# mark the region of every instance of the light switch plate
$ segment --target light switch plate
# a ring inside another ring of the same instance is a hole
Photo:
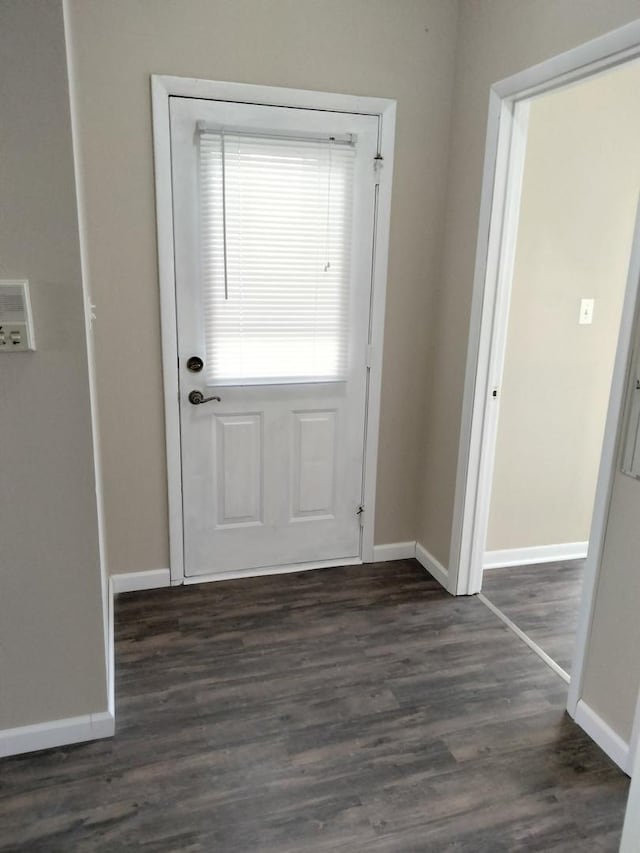
[[[585,325],[592,324],[593,320],[594,304],[595,300],[592,298],[582,298],[580,304],[579,325]]]
[[[35,342],[28,281],[24,280],[0,280],[0,353],[26,351],[35,349]]]

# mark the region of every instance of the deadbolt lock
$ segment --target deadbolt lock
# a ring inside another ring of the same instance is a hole
[[[191,356],[187,361],[186,365],[188,370],[195,373],[200,372],[203,368],[203,360],[198,356]]]

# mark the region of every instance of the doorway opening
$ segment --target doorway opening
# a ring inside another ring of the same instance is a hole
[[[490,97],[487,136],[461,428],[449,569],[451,591],[460,596],[481,593],[487,541],[503,367],[508,335],[509,302],[514,269],[529,113],[533,99],[629,66],[640,57],[640,24],[633,23],[492,85]],[[633,473],[636,466],[635,447],[627,453],[622,438],[635,433],[627,425],[631,412],[640,410],[632,388],[635,331],[637,327],[640,278],[640,222],[636,214],[635,229],[627,222],[626,228],[633,230],[614,361],[588,542],[575,643],[567,700],[567,710],[624,770],[632,751],[628,744],[610,739],[608,731],[583,699],[586,648],[594,617],[595,594],[605,547],[605,539],[614,483],[625,466]],[[572,322],[578,324],[582,298],[595,298],[584,292],[574,310]],[[591,331],[597,322],[594,303],[593,324],[585,327]]]
[[[511,225],[514,236],[503,252],[505,303],[503,329],[495,329],[495,347],[502,350],[502,364],[497,366],[492,401],[496,423],[495,449],[490,463],[485,545],[482,560],[482,599],[505,621],[523,633],[524,638],[564,681],[569,682],[607,411],[620,326],[640,181],[640,165],[636,141],[640,132],[640,63],[633,62],[521,102],[519,118],[523,139],[520,167],[512,172],[512,191],[520,197]]]

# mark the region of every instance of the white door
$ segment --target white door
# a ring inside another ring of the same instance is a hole
[[[371,116],[173,97],[170,106],[183,497],[185,576],[194,576],[313,562],[357,559],[361,552],[360,508],[362,503],[375,200],[378,117]]]

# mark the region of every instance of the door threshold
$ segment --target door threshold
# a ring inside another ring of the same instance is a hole
[[[568,684],[570,683],[570,675],[561,667],[536,643],[526,634],[494,604],[481,593],[477,593],[477,598],[492,612],[542,660],[557,675]]]
[[[185,576],[183,582],[186,585],[219,581],[273,575],[294,573],[319,569],[354,566],[363,564],[361,557],[354,557],[337,560],[331,560],[290,564],[282,566],[272,566],[247,569],[238,569],[204,575]]]

